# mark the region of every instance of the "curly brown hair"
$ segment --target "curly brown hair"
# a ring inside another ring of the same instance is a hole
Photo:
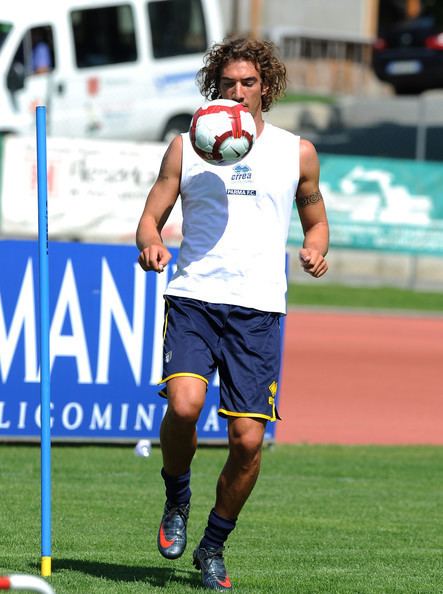
[[[273,103],[284,95],[287,84],[286,67],[276,54],[276,47],[271,41],[261,41],[253,39],[240,38],[225,40],[221,43],[214,44],[204,56],[204,65],[197,74],[197,83],[203,96],[210,101],[221,97],[220,90],[220,80],[222,71],[226,64],[232,61],[243,60],[252,62],[260,74],[264,85],[268,89],[262,96],[262,112],[269,111]]]

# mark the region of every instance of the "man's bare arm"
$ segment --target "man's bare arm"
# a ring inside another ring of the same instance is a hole
[[[140,251],[139,262],[143,269],[147,271],[152,270],[161,272],[171,258],[171,254],[163,243],[161,236],[161,231],[166,222],[179,194],[180,189],[182,137],[176,137],[171,143],[166,151],[162,161],[157,179],[148,195],[142,215],[139,222],[136,234],[136,244]]]
[[[308,140],[302,140],[300,155],[300,179],[296,195],[296,202],[304,234],[303,248],[299,252],[300,261],[305,271],[315,277],[319,277],[326,273],[328,267],[325,259],[329,244],[329,227],[323,199],[319,187],[319,181],[320,169],[318,157],[314,146]]]

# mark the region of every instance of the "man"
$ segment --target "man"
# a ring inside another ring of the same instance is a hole
[[[51,51],[49,46],[45,39],[44,28],[35,28],[31,30],[32,48],[32,74],[40,74],[49,72],[52,68],[52,60]]]
[[[197,445],[196,424],[204,404],[208,380],[217,368],[220,376],[220,415],[227,418],[229,455],[217,483],[215,504],[210,513],[203,538],[193,553],[194,566],[201,570],[203,586],[213,590],[226,592],[232,588],[223,560],[223,546],[258,478],[265,424],[278,418],[274,402],[280,363],[279,319],[286,307],[285,247],[293,203],[295,198],[305,237],[299,253],[301,267],[316,279],[327,271],[328,223],[319,186],[319,161],[312,143],[264,122],[263,115],[284,92],[286,85],[286,69],[274,54],[274,46],[267,42],[239,39],[215,45],[208,53],[198,79],[202,93],[208,99],[224,98],[243,103],[255,118],[257,140],[252,150],[242,163],[246,175],[235,175],[232,167],[208,165],[192,150],[188,134],[178,136],[170,144],[163,158],[158,178],[149,194],[137,231],[140,264],[144,270],[162,272],[172,256],[161,240],[161,231],[177,199],[181,194],[183,213],[183,236],[176,271],[166,290],[164,357],[164,377],[168,406],[160,431],[166,503],[158,534],[158,549],[164,557],[174,559],[182,555],[186,545],[186,528],[190,507],[190,467]],[[248,188],[247,196],[234,190]]]

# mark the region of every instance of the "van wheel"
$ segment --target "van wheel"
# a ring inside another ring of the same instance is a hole
[[[171,142],[174,137],[180,134],[189,130],[191,120],[191,116],[185,115],[181,115],[172,118],[167,124],[162,135],[161,140],[164,142]]]

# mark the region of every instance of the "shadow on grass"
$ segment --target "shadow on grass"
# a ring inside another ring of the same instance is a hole
[[[104,562],[62,558],[53,561],[53,571],[62,570],[76,571],[93,576],[115,581],[134,582],[144,582],[152,586],[164,587],[167,583],[176,582],[195,587],[200,587],[200,574],[191,570],[181,569],[177,567],[170,568],[156,567],[123,565]]]

